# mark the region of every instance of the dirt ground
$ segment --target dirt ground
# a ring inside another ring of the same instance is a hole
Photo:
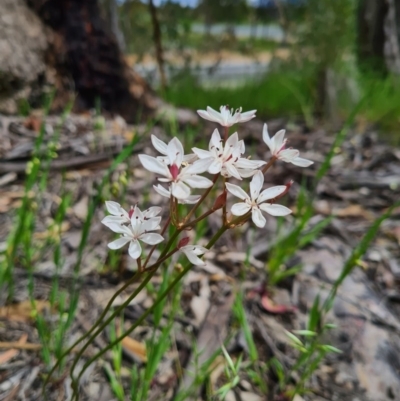
[[[294,255],[281,269],[302,265],[302,271],[280,283],[267,294],[256,290],[268,283],[266,265],[270,248],[276,238],[277,219],[270,217],[265,229],[256,231],[248,224],[241,227],[239,233],[226,235],[206,257],[206,267],[194,267],[185,278],[181,299],[182,314],[174,321],[175,348],[166,353],[152,386],[150,400],[170,400],[177,389],[190,385],[192,378],[189,371],[208,357],[229,337],[228,350],[231,355],[248,354],[242,331],[232,325],[232,305],[238,290],[243,289],[246,313],[262,360],[277,358],[287,373],[295,360],[295,353],[284,330],[304,329],[317,293],[323,299],[338,276],[346,260],[373,221],[400,198],[400,150],[384,144],[378,132],[360,125],[351,129],[341,149],[337,149],[328,174],[318,183],[313,203],[314,215],[309,224],[308,230],[329,215],[335,216],[319,237]],[[400,399],[400,208],[383,224],[377,237],[354,271],[347,277],[339,291],[328,320],[338,326],[325,341],[342,350],[342,354],[329,354],[309,381],[309,392],[295,401],[388,401]],[[65,189],[73,195],[63,227],[62,242],[63,267],[59,274],[61,288],[70,288],[84,221],[96,187],[113,159],[135,135],[145,132],[145,126],[129,126],[120,118],[101,121],[90,115],[70,115],[62,125],[57,159],[53,161],[48,186],[38,207],[35,240],[39,245],[49,234],[48,227]],[[28,272],[16,263],[14,297],[7,307],[5,291],[0,297],[0,401],[42,400],[41,386],[46,368],[40,356],[40,343],[31,312],[28,291]],[[123,283],[133,265],[124,253],[117,270],[110,272],[107,245],[112,236],[100,222],[106,210],[101,203],[96,209],[80,271],[80,298],[77,315],[67,338],[67,346],[88,329],[101,312],[111,296]],[[0,248],[3,252],[24,192],[24,174],[42,118],[0,117]],[[294,208],[302,181],[310,186],[336,135],[319,126],[310,132],[302,125],[292,123],[287,133],[291,146],[300,149],[303,157],[316,161],[311,168],[303,169],[284,163],[277,163],[266,177],[266,186],[281,184],[291,179],[295,181],[288,198],[288,206]],[[148,133],[135,149],[133,155],[112,174],[108,191],[124,172],[129,171],[125,206],[146,200],[146,189],[154,178],[138,165],[137,152],[153,153]],[[114,399],[103,366],[111,360],[107,353],[100,362],[93,364],[81,380],[82,400],[110,401]],[[34,295],[48,321],[54,318],[48,304],[48,296],[55,270],[51,252],[45,251],[34,267]],[[126,370],[134,364],[145,363],[144,341],[151,335],[152,320],[148,319],[124,344],[124,385],[129,389],[130,377]],[[267,150],[262,141],[262,121],[254,120],[238,128],[239,135],[257,151],[259,159],[267,156]],[[243,371],[240,383],[226,400],[256,401],[265,399]],[[127,328],[153,301],[153,294],[143,291],[126,309],[124,319]],[[69,380],[66,374],[48,388],[51,401],[67,400],[70,395]],[[278,390],[276,377],[272,374],[264,376],[270,390],[269,401],[283,400]],[[80,364],[111,340],[105,331],[90,348]],[[217,359],[211,385],[216,386],[223,381],[223,359]],[[211,135],[214,124],[199,124],[197,139]],[[159,124],[150,131],[165,141],[169,139],[168,129]],[[46,117],[47,137],[60,122],[60,116]],[[217,228],[219,216],[211,217],[205,237],[210,237]],[[269,121],[270,133],[286,126],[286,120]],[[166,206],[162,197],[151,194],[152,203]],[[202,353],[200,359],[193,358],[193,341]],[[134,284],[117,302],[122,303],[133,289]],[[193,399],[205,399],[201,390]],[[155,276],[154,285],[158,285],[161,277]],[[292,383],[298,379],[293,373]]]

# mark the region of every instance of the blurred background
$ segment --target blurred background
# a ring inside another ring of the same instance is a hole
[[[128,121],[138,114],[138,110],[153,109],[160,98],[176,106],[191,108],[217,107],[229,101],[230,106],[257,110],[261,118],[283,117],[300,118],[309,126],[321,120],[337,125],[344,121],[362,100],[357,119],[378,124],[385,133],[397,129],[400,112],[400,98],[398,76],[400,69],[400,5],[394,0],[183,0],[45,0],[4,0],[0,6],[2,18],[0,41],[0,111],[11,113],[37,106],[40,93],[45,84],[57,88],[59,95],[54,107],[65,105],[68,90],[78,96],[76,106],[84,109],[97,107],[122,115]],[[31,13],[29,26],[22,22],[22,13]],[[135,72],[135,76],[126,72],[126,67]],[[40,19],[35,26],[33,20],[37,15]]]
[[[112,344],[119,331],[142,325],[100,358],[81,379],[82,400],[187,400],[186,391],[193,388],[193,399],[301,401],[400,400],[400,153],[399,146],[400,92],[400,0],[0,0],[0,401],[43,400],[42,385],[55,361],[102,315],[110,298],[138,267],[124,249],[111,251],[106,247],[112,235],[101,222],[106,213],[104,202],[112,199],[127,208],[131,205],[162,205],[164,218],[170,217],[168,205],[151,188],[157,177],[145,172],[136,154],[155,154],[150,138],[151,134],[168,143],[175,135],[188,150],[194,147],[206,148],[216,124],[200,119],[195,110],[226,105],[246,111],[257,109],[257,118],[233,128],[246,142],[246,155],[266,161],[269,154],[261,134],[266,121],[271,135],[286,128],[288,142],[314,164],[306,169],[279,161],[265,175],[265,187],[294,182],[283,201],[294,212],[290,217],[269,219],[263,232],[246,223],[221,239],[207,258],[207,269],[192,270],[145,321],[139,320],[182,270],[176,259],[156,273],[134,301],[99,334],[85,354],[77,356],[79,371],[84,359]],[[46,390],[51,401],[70,400],[69,363],[76,355],[71,347]],[[221,218],[216,212],[187,234],[204,245],[220,228]],[[225,340],[236,369],[218,350]],[[135,283],[118,301],[118,306],[138,288]],[[200,203],[203,213],[212,205],[211,199]],[[79,372],[71,366],[71,378]]]

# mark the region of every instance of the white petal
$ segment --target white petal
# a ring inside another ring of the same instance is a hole
[[[129,247],[129,254],[133,259],[137,259],[140,257],[142,250],[138,240],[132,240]]]
[[[243,140],[240,140],[238,144],[239,146],[240,154],[243,154],[245,151],[245,144]]]
[[[238,169],[237,168],[238,172],[242,178],[248,178],[253,176],[257,171],[258,170],[250,169]]]
[[[209,115],[209,113],[204,110],[197,110],[197,112],[200,116],[201,117],[204,119],[215,122],[216,121],[213,117]]]
[[[151,136],[151,140],[154,147],[157,151],[164,155],[167,155],[167,144],[162,141],[152,134]]]
[[[272,139],[274,150],[271,150],[272,154],[274,154],[275,155],[282,147],[284,143],[285,130],[279,130]]]
[[[261,160],[252,160],[244,158],[240,158],[236,161],[235,165],[237,168],[250,169],[257,169],[266,164],[266,162]]]
[[[135,207],[130,219],[132,227],[134,227],[142,223],[144,219],[144,216],[140,209],[136,206]]]
[[[119,203],[112,201],[107,201],[105,202],[107,210],[111,215],[118,216],[122,214],[121,211],[121,206]]]
[[[284,149],[278,153],[278,158],[283,161],[285,162],[292,163],[294,159],[298,157],[300,153],[298,150],[294,149]]]
[[[119,234],[124,234],[128,236],[132,236],[132,232],[128,227],[121,224],[122,223],[111,222],[105,225],[114,232],[118,233]]]
[[[297,166],[303,167],[307,167],[313,164],[314,162],[307,159],[302,158],[298,157],[296,157],[290,162],[293,164]]]
[[[285,192],[287,188],[286,186],[275,186],[264,190],[260,195],[257,200],[258,205],[259,204],[266,201],[266,200],[273,199]]]
[[[161,221],[161,217],[154,217],[144,221],[141,225],[140,232],[151,231],[158,229]]]
[[[235,178],[239,180],[243,180],[242,179],[239,173],[236,168],[232,164],[228,163],[225,163],[224,166],[229,175],[229,176],[233,176]]]
[[[221,172],[222,165],[222,161],[219,159],[214,159],[209,165],[208,172],[211,174],[217,174]]]
[[[150,245],[154,245],[158,244],[164,240],[164,239],[160,234],[154,233],[146,233],[144,234],[143,234],[139,237],[141,241]]]
[[[240,202],[232,205],[231,210],[232,214],[236,216],[241,216],[247,213],[251,208],[251,206],[247,203]]]
[[[267,124],[264,124],[263,129],[263,139],[264,141],[267,145],[271,151],[272,152],[273,143],[272,142],[268,132],[268,128]]]
[[[236,131],[235,133],[231,135],[228,139],[225,144],[225,147],[234,147],[238,144],[239,140],[238,139],[238,135]]]
[[[252,110],[244,113],[240,113],[240,117],[239,122],[246,122],[250,120],[255,117],[255,114],[257,110]]]
[[[252,200],[255,201],[258,197],[264,183],[264,176],[261,171],[257,171],[254,175],[250,183],[250,195]]]
[[[211,152],[209,151],[197,148],[192,148],[192,151],[197,155],[199,159],[203,159],[212,157]]]
[[[144,168],[152,172],[160,174],[169,178],[171,177],[171,175],[168,168],[165,163],[162,162],[153,157],[147,155],[141,154],[140,153],[139,158]]]
[[[187,199],[182,200],[178,200],[179,203],[188,204],[194,204],[198,202],[201,197],[200,195],[191,195],[186,198]]]
[[[155,207],[151,207],[144,211],[143,214],[144,218],[146,218],[146,219],[158,216],[162,209],[163,208],[159,207],[153,206]]]
[[[249,197],[248,195],[243,189],[236,185],[229,183],[225,183],[226,187],[230,193],[231,193],[235,196],[243,200],[248,199],[249,199]]]
[[[108,247],[113,250],[118,249],[119,249],[131,241],[131,239],[127,237],[121,237],[108,244]]]
[[[252,219],[253,221],[256,226],[261,228],[265,226],[266,222],[266,220],[261,211],[257,208],[253,208],[252,211]]]
[[[130,221],[125,218],[126,217],[112,216],[106,216],[106,217],[102,219],[101,223],[108,227],[111,225],[116,224],[121,225],[122,223],[126,223]]]
[[[192,153],[190,154],[184,155],[183,160],[183,162],[190,163],[194,163],[197,159],[198,161],[198,156],[196,154]]]
[[[191,263],[195,265],[205,265],[205,262],[200,259],[193,251],[191,251],[185,247],[183,247],[187,249],[183,249],[182,247],[183,254],[184,253]]]
[[[192,164],[182,169],[181,173],[182,175],[191,174],[200,174],[206,172],[213,159],[211,158],[207,158],[205,159],[201,159],[196,161]]]
[[[265,203],[258,206],[264,211],[274,216],[285,216],[292,213],[292,211],[288,208],[282,205],[274,204],[269,204]]]
[[[190,194],[190,188],[182,182],[175,183],[173,182],[171,186],[171,191],[172,195],[178,199],[186,199]]]
[[[216,148],[220,149],[221,147],[221,142],[222,142],[220,134],[218,130],[219,129],[215,129],[211,137],[209,145],[209,150],[213,149],[211,148]]]
[[[183,146],[179,139],[175,137],[168,143],[167,149],[167,153],[170,161],[170,164],[175,164],[179,169],[181,165],[183,160],[184,152]]]
[[[202,246],[196,245],[195,245],[193,250],[192,250],[195,255],[202,255],[209,251],[210,250]]]
[[[191,187],[194,188],[208,188],[212,186],[213,182],[207,178],[197,175],[192,175],[194,176],[183,177],[183,181]]]
[[[207,112],[210,118],[210,121],[214,121],[220,123],[218,124],[224,125],[224,119],[221,113],[219,113],[215,110],[208,106],[207,107]]]
[[[155,186],[155,184],[153,187],[155,191],[161,195],[162,196],[169,198],[171,197],[171,195],[170,191],[164,188],[163,186],[159,185]]]

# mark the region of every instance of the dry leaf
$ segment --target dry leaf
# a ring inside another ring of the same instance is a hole
[[[21,303],[13,304],[6,306],[0,307],[0,317],[12,321],[27,322],[32,320],[34,311],[31,301],[26,301],[22,301]],[[40,313],[46,308],[50,308],[50,303],[47,301],[37,300],[39,301],[35,301],[36,311]]]
[[[2,353],[0,353],[0,365],[7,363],[10,360],[15,357],[19,354],[19,350],[18,350],[14,348],[13,349],[9,349],[9,350]],[[26,343],[28,336],[25,332],[18,341],[17,344],[22,344]]]
[[[374,216],[372,213],[365,209],[360,205],[356,204],[352,204],[342,209],[334,209],[332,213],[338,217],[362,217],[368,220],[374,220]]]
[[[136,359],[140,360],[142,362],[146,362],[147,360],[146,345],[128,336],[121,341],[124,351],[125,351],[130,354]]]
[[[274,314],[280,314],[291,313],[295,312],[296,308],[291,306],[283,305],[276,304],[269,296],[265,294],[261,298],[261,304],[264,309],[268,312]]]

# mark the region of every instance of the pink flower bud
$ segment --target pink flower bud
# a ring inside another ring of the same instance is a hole
[[[213,210],[217,210],[221,208],[226,204],[227,196],[227,192],[225,189],[224,192],[217,197],[214,204],[213,209]]]
[[[190,239],[188,238],[190,237],[185,237],[181,239],[178,244],[178,249],[179,249],[187,245],[188,245]]]

